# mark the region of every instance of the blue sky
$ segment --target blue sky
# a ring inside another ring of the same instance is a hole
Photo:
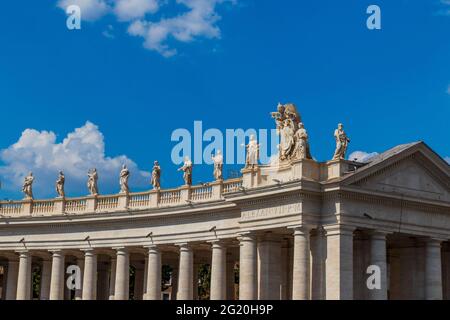
[[[329,160],[334,150],[333,132],[338,122],[343,122],[351,141],[348,151],[381,152],[398,144],[422,140],[443,157],[450,157],[449,134],[450,104],[450,2],[446,0],[333,1],[217,0],[61,0],[4,1],[0,16],[0,105],[2,117],[0,132],[0,198],[20,198],[20,182],[30,169],[36,176],[35,196],[52,198],[58,168],[63,168],[68,176],[66,187],[68,195],[85,194],[85,168],[99,166],[101,193],[117,192],[116,172],[123,161],[129,163],[133,173],[132,190],[149,189],[147,173],[158,159],[163,169],[162,187],[182,185],[182,177],[171,160],[171,151],[175,144],[170,138],[176,128],[193,129],[194,120],[202,120],[204,129],[273,128],[274,124],[269,115],[279,102],[296,104],[308,131],[313,155],[319,161]],[[67,30],[64,7],[73,2],[81,5],[82,13],[81,30]],[[371,3],[381,7],[382,30],[366,29],[366,9]],[[194,183],[213,179],[211,166],[203,165],[194,167]]]

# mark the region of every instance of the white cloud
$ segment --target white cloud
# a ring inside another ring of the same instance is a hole
[[[174,17],[161,20],[157,22],[143,21],[136,21],[131,24],[128,29],[129,34],[135,36],[139,36],[144,38],[144,47],[150,50],[156,51],[166,57],[174,56],[177,52],[175,49],[171,49],[165,42],[171,37],[181,42],[190,42],[198,37],[213,38],[220,38],[220,30],[216,24],[221,18],[216,11],[216,5],[228,0],[177,0],[177,3],[182,4],[187,7],[189,11]]]
[[[159,4],[158,0],[116,0],[114,11],[117,17],[121,21],[127,21],[135,19],[144,17],[148,13],[156,13],[159,9]]]
[[[369,153],[362,151],[354,151],[349,155],[348,159],[353,161],[360,162],[367,162],[372,158],[378,155],[378,153],[376,152]]]
[[[441,7],[437,12],[438,15],[450,16],[450,0],[441,0],[440,3],[441,3]]]
[[[66,11],[66,8],[71,5],[76,5],[80,7],[81,11],[81,20],[93,21],[98,19],[107,14],[111,10],[110,6],[106,0],[58,0],[57,6]]]
[[[59,170],[63,170],[66,176],[66,192],[68,196],[88,193],[86,188],[87,172],[90,168],[97,168],[99,175],[99,188],[101,193],[119,192],[118,177],[122,163],[127,165],[131,172],[130,187],[141,188],[148,185],[149,173],[140,170],[134,161],[124,155],[109,157],[105,155],[105,148],[104,137],[95,124],[86,121],[86,124],[70,133],[61,142],[57,142],[56,134],[50,131],[39,131],[32,129],[25,129],[18,141],[7,148],[0,151],[0,158],[4,164],[0,168],[0,173],[3,187],[11,191],[19,191],[25,176],[28,172],[32,171],[35,177],[34,191],[37,196],[55,196],[54,185]]]
[[[58,0],[58,6],[64,10],[71,4],[79,5],[81,9],[81,18],[84,20],[96,20],[109,13],[113,14],[119,22],[128,22],[128,35],[142,37],[144,41],[143,44],[144,48],[157,52],[166,57],[171,57],[177,53],[177,49],[169,47],[167,41],[171,39],[185,43],[191,42],[199,38],[208,38],[206,39],[220,38],[221,33],[217,23],[221,18],[217,12],[217,5],[227,2],[234,4],[238,0],[116,0]],[[172,2],[175,2],[178,6],[171,7],[171,11],[176,13],[171,16],[160,8]],[[163,17],[157,21],[153,20],[148,16],[160,12]]]

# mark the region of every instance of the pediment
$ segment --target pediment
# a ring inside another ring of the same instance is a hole
[[[349,185],[357,186],[363,189],[370,190],[392,194],[435,200],[446,201],[450,202],[450,192],[448,182],[448,177],[445,173],[435,169],[422,157],[410,157],[374,172],[368,176]]]

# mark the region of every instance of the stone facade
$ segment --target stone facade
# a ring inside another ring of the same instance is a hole
[[[323,163],[306,158],[288,160],[277,166],[252,166],[242,170],[242,178],[215,182],[200,186],[187,185],[171,190],[158,189],[141,193],[124,192],[112,196],[94,195],[74,199],[62,197],[50,200],[27,199],[14,202],[0,202],[0,244],[1,298],[9,300],[40,299],[44,300],[81,299],[88,300],[99,299],[124,300],[129,298],[154,300],[161,299],[161,269],[166,264],[173,268],[170,292],[170,299],[188,300],[197,298],[198,264],[211,264],[211,299],[262,299],[450,299],[450,166],[421,141],[395,147],[364,164],[339,159]],[[79,265],[81,272],[80,288],[68,290],[66,268],[70,265]],[[368,266],[378,266],[380,289],[370,290],[367,286]],[[39,294],[33,293],[31,287],[33,270],[40,274]],[[239,283],[235,283],[234,268],[239,268]],[[130,265],[135,275],[130,279]]]

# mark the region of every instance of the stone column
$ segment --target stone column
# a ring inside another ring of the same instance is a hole
[[[97,256],[94,250],[90,249],[89,250],[85,250],[85,254],[84,259],[85,262],[84,267],[83,282],[82,295],[82,300],[96,300],[97,296]]]
[[[441,241],[436,239],[430,239],[426,242],[425,253],[425,300],[442,300],[443,290],[442,284],[441,247]]]
[[[184,244],[180,244],[179,272],[178,281],[177,300],[193,300],[193,251],[191,247],[186,243],[182,243]]]
[[[161,295],[161,275],[162,271],[161,258],[161,252],[157,246],[151,246],[148,248],[147,269],[146,275],[147,281],[146,294],[145,296],[146,300],[161,300],[162,296]]]
[[[49,300],[50,294],[51,273],[52,265],[52,261],[50,260],[43,260],[42,265],[41,277],[40,290],[40,300]]]
[[[15,300],[17,296],[17,283],[18,279],[19,261],[16,259],[9,259],[8,262],[7,278],[6,295],[6,300]]]
[[[323,228],[319,228],[314,230],[314,234],[311,238],[311,253],[312,259],[311,282],[311,300],[325,300],[325,255],[326,257],[325,249],[325,245],[324,232]]]
[[[326,300],[353,300],[353,228],[340,225],[325,226],[327,242],[326,278]]]
[[[19,257],[19,268],[18,272],[17,291],[16,300],[31,300],[31,269],[32,257],[28,251],[21,251]]]
[[[110,262],[110,266],[109,285],[109,300],[114,300],[115,287],[116,271],[116,259],[114,259],[112,258]]]
[[[214,241],[212,244],[212,253],[211,272],[210,295],[210,300],[226,300],[226,248],[222,242],[218,241]]]
[[[117,250],[115,286],[114,300],[129,300],[129,254],[126,248],[119,248]]]
[[[310,229],[306,227],[295,227],[294,230],[294,242],[293,265],[293,275],[292,298],[294,300],[310,300]]]
[[[280,300],[281,270],[280,259],[281,261],[281,243],[279,240],[278,236],[271,233],[266,233],[260,240],[258,244],[258,265],[259,283],[258,296],[260,300]]]
[[[143,293],[143,300],[147,300],[146,296],[147,292],[147,285],[148,267],[148,254],[145,255],[144,266],[144,274]]]
[[[65,278],[64,262],[65,258],[63,253],[60,251],[52,251],[52,269],[51,273],[50,296],[50,300],[63,300],[64,298]]]
[[[240,237],[240,257],[239,284],[239,300],[256,300],[258,295],[257,294],[257,253],[256,240],[254,235],[249,234],[245,234]]]
[[[380,271],[380,289],[374,288],[376,289],[369,290],[369,300],[387,300],[388,285],[387,280],[387,260],[386,237],[386,233],[374,231],[370,235],[370,265],[379,267]]]

